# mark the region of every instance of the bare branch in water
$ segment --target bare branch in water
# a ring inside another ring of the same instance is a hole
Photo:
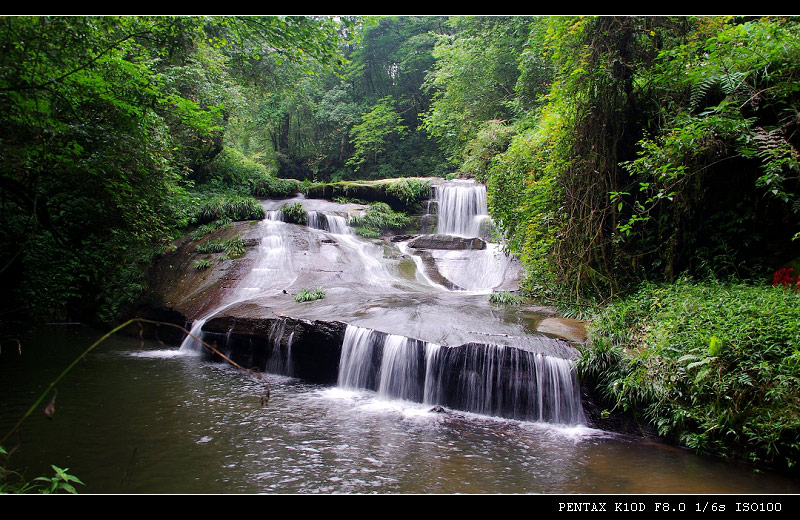
[[[138,323],[140,327],[140,339],[143,333],[141,324],[146,323],[158,326],[164,325],[176,328],[182,331],[199,342],[205,347],[225,361],[235,367],[257,377],[261,380],[263,376],[258,372],[241,366],[223,354],[219,350],[193,335],[183,327],[172,323],[155,321],[142,318],[132,318],[108,332],[90,346],[79,356],[52,382],[8,433],[0,441],[2,446],[19,428],[22,424],[42,402],[52,389],[53,396],[50,402],[45,408],[45,415],[52,419],[54,412],[54,405],[56,394],[55,387],[71,370],[77,363],[83,360],[93,350],[112,335],[134,323]],[[267,383],[267,392],[264,397],[269,398],[269,388]],[[22,346],[17,346],[20,351]],[[261,403],[265,403],[264,398]]]

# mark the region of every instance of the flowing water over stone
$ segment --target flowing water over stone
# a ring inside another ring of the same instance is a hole
[[[203,329],[210,317],[224,315],[272,318],[263,368],[273,373],[294,376],[291,332],[282,317],[335,321],[347,324],[341,343],[338,383],[341,388],[373,390],[385,399],[402,399],[495,416],[570,424],[584,423],[579,391],[570,364],[575,351],[564,342],[536,332],[492,308],[483,295],[504,284],[516,282],[518,271],[508,268],[515,262],[501,252],[498,244],[487,244],[477,237],[487,219],[485,186],[461,182],[438,185],[434,191],[440,232],[433,241],[367,240],[355,236],[347,225],[348,216],[365,208],[303,198],[264,202],[268,217],[252,232],[259,245],[248,274],[242,278],[216,309],[198,319],[191,336],[204,337]],[[283,223],[278,204],[302,204],[307,212],[307,226]],[[290,297],[297,289],[324,287],[326,299],[311,303],[290,301]],[[218,339],[237,360],[228,332]],[[442,235],[473,238],[466,248]],[[183,350],[197,350],[198,341],[190,337],[184,341]],[[256,362],[251,354],[245,362]],[[254,348],[251,339],[246,352]]]
[[[468,344],[460,347],[449,347],[392,334],[388,335],[364,328],[348,326],[344,337],[338,383],[340,387],[350,389],[369,389],[388,399],[402,399],[488,415],[518,419],[576,425],[585,422],[578,387],[571,370],[570,360],[505,346]]]
[[[57,431],[37,424],[25,432],[35,445],[50,446],[40,453],[19,454],[37,472],[76,454],[68,464],[96,492],[408,492],[659,493],[704,492],[797,492],[797,484],[775,476],[753,478],[748,469],[699,458],[685,451],[589,428],[571,365],[576,351],[572,343],[541,331],[552,316],[544,309],[489,304],[486,293],[517,288],[519,265],[486,239],[487,222],[484,187],[458,181],[437,185],[429,209],[437,213],[438,233],[367,240],[353,234],[347,223],[350,216],[362,213],[366,206],[299,197],[263,203],[268,217],[248,228],[245,238],[252,244],[248,255],[218,277],[217,299],[192,306],[192,335],[215,344],[247,367],[257,366],[269,373],[260,380],[198,355],[200,344],[189,336],[178,352],[119,338],[110,352],[92,356],[93,367],[59,390]],[[307,226],[285,223],[280,206],[299,202],[308,212]],[[5,373],[2,391],[30,384],[24,369]],[[324,288],[324,299],[298,303],[293,296],[304,288]],[[8,424],[31,398],[30,392],[0,415]]]
[[[469,181],[453,181],[446,184],[434,187],[438,206],[438,233],[467,237],[481,237],[485,223],[488,219],[488,209],[486,187]]]
[[[87,484],[76,488],[82,493],[704,493],[799,493],[797,480],[703,457],[663,444],[585,427],[508,419],[451,410],[441,411],[423,403],[381,397],[378,392],[310,383],[300,379],[268,374],[262,380],[245,374],[227,365],[168,349],[156,342],[114,335],[59,383],[54,420],[48,420],[37,410],[5,447],[19,446],[10,458],[13,467],[25,469],[26,476],[51,475],[50,463],[67,469]],[[22,355],[4,345],[0,360],[0,427],[4,433],[26,410],[44,387],[103,332],[85,327],[51,326],[20,334]],[[268,404],[261,406],[266,381],[272,390]]]

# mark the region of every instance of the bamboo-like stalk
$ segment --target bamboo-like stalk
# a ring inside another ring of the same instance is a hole
[[[158,326],[163,325],[170,326],[181,330],[198,341],[204,346],[227,362],[239,369],[260,376],[258,372],[242,367],[210,345],[193,335],[183,327],[172,323],[162,322],[140,318],[133,318],[110,330],[89,347],[59,374],[51,383],[7,434],[0,441],[1,446],[19,429],[22,424],[41,404],[48,395],[55,387],[74,367],[79,362],[94,349],[111,336],[128,326],[134,323],[144,323],[153,324]]]

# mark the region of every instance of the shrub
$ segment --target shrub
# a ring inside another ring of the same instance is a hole
[[[800,340],[800,295],[780,287],[736,285],[713,282],[696,284],[683,280],[675,284],[663,286],[646,285],[636,293],[609,306],[596,316],[590,330],[590,345],[582,351],[577,367],[581,376],[615,406],[630,411],[647,420],[658,429],[659,434],[694,449],[765,464],[793,468],[800,460]]]
[[[431,185],[429,180],[412,178],[404,178],[391,182],[386,189],[386,193],[395,197],[400,200],[406,205],[422,200],[430,198],[431,192]]]
[[[325,291],[321,289],[301,289],[298,293],[294,298],[296,302],[304,302],[317,300],[325,297]]]
[[[231,192],[223,193],[210,192],[199,194],[199,204],[194,215],[194,220],[200,223],[209,223],[214,221],[227,219],[235,221],[252,220],[259,220],[264,218],[265,212],[260,203],[254,197],[239,195]]]
[[[350,224],[356,233],[362,236],[369,237],[376,237],[387,231],[402,229],[409,225],[411,219],[403,213],[394,211],[385,203],[372,203],[363,215],[351,217]]]
[[[300,203],[295,203],[291,204],[286,204],[282,206],[280,210],[283,216],[285,222],[303,225],[307,224],[307,213]]]
[[[284,179],[275,177],[271,175],[266,175],[249,179],[249,193],[257,197],[274,198],[279,198],[288,197],[301,191],[301,186],[300,181],[293,179]]]
[[[514,305],[519,305],[523,303],[523,299],[520,297],[507,292],[502,292],[498,293],[493,293],[488,296],[489,303],[495,304]]]

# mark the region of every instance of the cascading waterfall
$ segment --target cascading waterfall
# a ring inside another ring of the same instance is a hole
[[[214,309],[209,313],[194,321],[190,331],[190,335],[185,338],[180,347],[180,351],[202,351],[202,345],[196,338],[202,339],[203,334],[202,328],[207,320],[227,307],[257,295],[268,289],[278,289],[291,283],[296,277],[292,263],[286,235],[282,228],[281,211],[269,211],[265,220],[259,222],[257,232],[259,244],[250,272],[242,278],[232,292]]]
[[[577,383],[569,360],[564,359],[563,344],[550,350],[545,343],[558,340],[542,337],[542,346],[517,347],[479,343],[452,346],[442,345],[347,324],[344,335],[339,362],[338,385],[346,389],[374,391],[382,399],[399,399],[505,418],[579,425],[585,422]],[[200,337],[205,321],[226,307],[261,294],[266,290],[288,287],[303,273],[305,264],[292,265],[294,236],[302,230],[286,224],[281,210],[270,210],[260,224],[259,246],[250,271],[216,309],[193,323],[192,334]],[[360,239],[353,232],[346,218],[335,211],[307,209],[307,227],[335,235],[325,242],[336,244],[329,252],[337,251],[357,261],[359,281],[375,288],[406,288],[386,266],[384,246]],[[452,182],[436,187],[439,233],[473,238],[484,234],[484,224],[488,217],[485,186],[475,183]],[[502,282],[508,259],[487,245],[486,250],[434,251],[431,255],[439,263],[440,272],[471,292],[493,287]],[[294,330],[283,318],[273,321],[265,338],[252,339],[247,348],[252,361],[272,373],[294,376],[292,349]],[[199,346],[197,341],[188,337],[181,349]]]
[[[469,344],[458,347],[442,346],[413,339],[348,325],[343,342],[338,384],[342,388],[375,390],[383,398],[402,399],[488,415],[524,420],[571,424],[580,424],[585,422],[577,383],[569,360],[504,345]]]
[[[380,361],[376,356],[380,354],[380,350],[375,346],[381,338],[370,329],[347,325],[343,339],[338,378],[338,385],[343,388],[352,389],[377,389],[376,378]]]
[[[352,232],[351,228],[348,226],[346,218],[342,216],[314,211],[307,211],[307,225],[312,228],[321,230],[336,234],[348,234]]]
[[[383,342],[382,357],[378,390],[379,395],[386,398],[398,398],[413,401],[422,401],[424,394],[424,360],[420,343],[412,339],[397,335],[388,335]],[[421,379],[423,384],[418,384]]]
[[[461,348],[441,348],[430,357],[432,380],[427,396],[433,403],[483,414],[525,420],[572,424],[579,424],[585,421],[580,398],[579,388],[569,360],[502,345],[467,344]]]
[[[438,207],[437,228],[439,234],[446,234],[467,237],[481,237],[483,224],[488,218],[488,208],[486,187],[481,184],[471,182],[467,183],[449,183],[434,188]]]

